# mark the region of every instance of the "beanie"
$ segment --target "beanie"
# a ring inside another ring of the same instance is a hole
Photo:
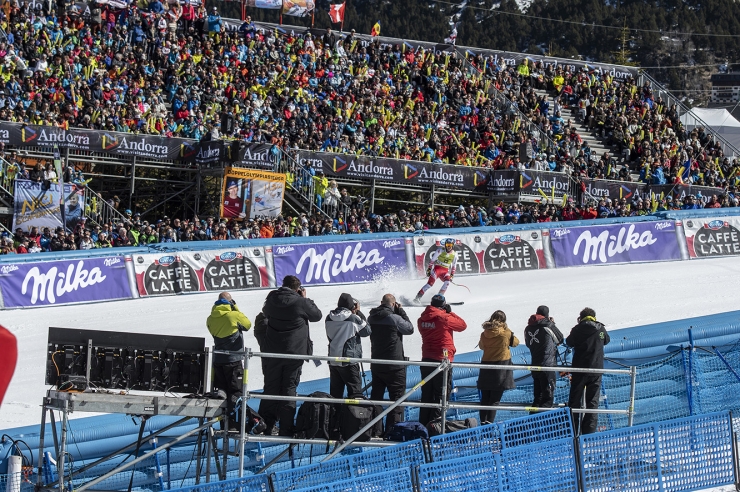
[[[549,317],[549,309],[546,305],[542,305],[537,308],[536,314],[544,317],[547,318]]]
[[[354,309],[355,304],[354,299],[350,294],[346,293],[342,293],[338,301],[337,306],[340,307],[346,308],[351,310]]]
[[[431,306],[440,308],[445,306],[444,305],[446,304],[446,300],[444,296],[440,294],[439,294],[432,296],[431,302]]]

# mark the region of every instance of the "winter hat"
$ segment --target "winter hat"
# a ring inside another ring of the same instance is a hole
[[[443,308],[446,303],[445,297],[441,294],[437,294],[432,297],[431,302],[431,306],[436,307]]]
[[[537,308],[536,314],[544,317],[547,318],[549,317],[549,309],[546,305],[542,305]]]
[[[346,308],[351,310],[354,309],[355,304],[354,299],[350,294],[346,293],[342,293],[339,298],[337,306],[341,308]]]

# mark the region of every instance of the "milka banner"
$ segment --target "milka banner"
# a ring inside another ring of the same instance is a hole
[[[543,231],[537,230],[526,231],[464,234],[457,239],[453,250],[457,253],[456,275],[491,273],[507,271],[545,269],[546,265],[543,243]],[[446,236],[426,234],[413,240],[417,270],[422,276],[429,264],[443,251],[442,242]]]
[[[282,245],[273,247],[273,258],[275,270],[275,277],[280,284],[286,275],[296,275],[304,285],[323,285],[335,283],[349,283],[372,282],[385,276],[408,275],[406,244],[409,240],[399,238],[373,241],[352,241],[337,243],[320,243],[308,245]]]
[[[674,260],[679,260],[683,257],[680,245],[683,241],[683,231],[671,220],[654,222],[645,222],[600,226],[559,228],[550,230],[551,248],[555,264],[557,268],[576,266]]]
[[[13,230],[20,228],[27,232],[33,227],[38,227],[40,233],[43,227],[48,227],[52,230],[59,226],[64,226],[69,230],[73,230],[78,221],[82,217],[84,205],[82,197],[75,189],[75,185],[64,185],[65,214],[66,224],[62,222],[62,216],[60,206],[62,192],[59,183],[51,183],[48,189],[43,188],[42,183],[17,179],[15,183]]]
[[[86,302],[97,302],[133,298],[125,260],[122,256],[103,258],[93,258],[63,261],[35,262],[0,265],[0,288],[5,309],[13,308],[36,307]]]
[[[245,218],[266,217],[276,217],[281,213],[286,183],[286,174],[238,168],[226,168],[224,172],[222,195],[221,217],[240,220]]]
[[[692,218],[684,220],[684,230],[689,254],[691,258],[697,258],[740,255],[740,217],[713,217],[711,218]]]
[[[150,254],[133,256],[138,293],[142,296],[152,296],[196,292],[250,289],[275,286],[274,277],[269,259],[270,248],[235,248],[231,250],[205,251],[155,255]]]

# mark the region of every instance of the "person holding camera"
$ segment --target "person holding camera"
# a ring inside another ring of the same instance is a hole
[[[244,350],[243,332],[248,331],[251,327],[251,321],[237,308],[236,303],[229,292],[221,292],[207,320],[207,327],[214,340],[215,351],[221,351],[240,352]],[[214,390],[223,390],[227,398],[227,414],[229,418],[229,428],[236,429],[238,425],[232,413],[237,400],[242,396],[243,381],[242,355],[234,353],[228,354],[215,353],[213,358]]]
[[[403,347],[403,336],[413,334],[414,328],[403,308],[392,294],[384,294],[380,305],[370,311],[367,320],[371,328],[371,358],[395,361],[402,361],[406,360]],[[406,366],[398,364],[386,364],[372,363],[371,367],[372,381],[371,400],[383,400],[387,388],[390,401],[398,400],[404,393],[406,389]],[[403,421],[403,408],[399,406],[387,414],[385,428],[389,430],[397,423]]]
[[[512,365],[510,347],[518,346],[519,340],[508,327],[505,313],[500,310],[496,310],[487,321],[482,324],[483,329],[478,346],[483,350],[481,365]],[[513,371],[508,369],[485,369],[481,367],[477,387],[481,392],[481,405],[488,406],[495,406],[499,404],[505,390],[517,388],[513,378]],[[494,422],[497,411],[493,410],[479,410],[481,425]]]
[[[269,292],[261,311],[268,322],[260,346],[267,353],[303,355],[313,355],[313,345],[309,331],[309,322],[318,322],[323,318],[322,313],[313,300],[307,298],[305,289],[301,285],[300,279],[290,274],[283,279],[281,288]],[[303,360],[263,358],[264,395],[295,396],[300,379]],[[279,421],[279,436],[293,436],[296,403],[292,401],[271,401],[263,399],[260,403],[259,412],[267,426],[264,434],[271,435],[275,423]]]
[[[553,318],[549,316],[549,307],[542,305],[537,308],[536,313],[530,316],[527,326],[524,331],[525,344],[531,352],[531,362],[532,366],[549,367],[557,367],[558,345],[564,342],[564,337],[556,325]],[[552,408],[554,401],[554,394],[556,382],[556,371],[532,371],[534,397],[532,407]]]
[[[427,306],[418,320],[417,324],[422,340],[422,362],[441,362],[446,358],[453,363],[456,350],[453,339],[453,332],[463,332],[467,327],[466,322],[456,314],[451,312],[451,308],[443,295],[437,294],[431,298],[431,305]],[[440,372],[421,388],[421,403],[442,403],[444,375]],[[442,417],[441,409],[431,408],[420,408],[419,421],[425,427],[429,422]],[[433,372],[435,368],[430,366],[421,366],[420,370],[422,379],[426,377]],[[447,397],[449,397],[452,387],[452,377],[447,378]]]
[[[362,349],[361,337],[369,337],[372,328],[367,323],[365,315],[361,312],[359,302],[347,293],[342,293],[338,301],[337,308],[329,313],[325,321],[326,334],[329,341],[328,356],[333,357],[362,358],[363,354]],[[330,377],[330,395],[335,398],[343,398],[346,385],[348,398],[356,398],[362,396],[362,387],[359,363],[329,361]]]

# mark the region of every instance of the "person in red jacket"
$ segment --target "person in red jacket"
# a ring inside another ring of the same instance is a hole
[[[452,311],[444,296],[439,294],[432,297],[431,305],[427,307],[418,320],[418,328],[422,338],[422,362],[442,362],[446,356],[453,363],[456,350],[453,339],[453,332],[463,332],[467,327],[466,322]],[[443,374],[441,372],[422,387],[421,402],[428,403],[439,403],[443,396]],[[420,408],[419,422],[425,426],[430,422],[441,417],[442,413],[440,409],[426,408]],[[433,372],[435,368],[431,367],[420,367],[422,380]],[[448,377],[447,396],[451,391],[451,377]]]

